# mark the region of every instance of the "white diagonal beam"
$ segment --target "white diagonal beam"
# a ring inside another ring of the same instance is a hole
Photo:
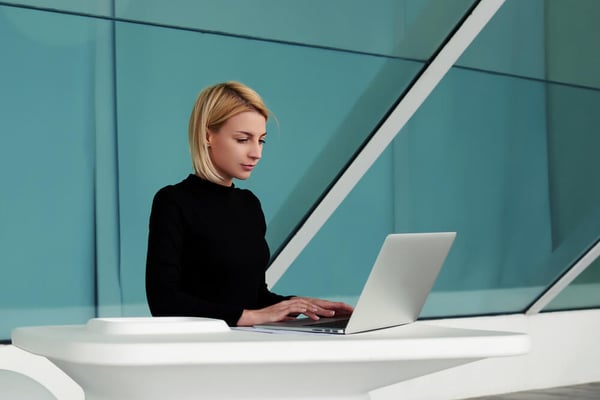
[[[274,260],[267,272],[267,282],[269,286],[273,286],[325,223],[362,177],[400,131],[469,45],[502,5],[505,0],[482,0],[478,4],[423,72],[410,89],[343,174],[333,186]]]

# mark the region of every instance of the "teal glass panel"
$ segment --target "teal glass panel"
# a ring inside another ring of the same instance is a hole
[[[428,59],[448,35],[456,24],[476,1],[472,0],[380,0],[367,2],[360,0],[348,0],[285,2],[269,0],[246,1],[242,0],[229,0],[214,2],[201,2],[190,0],[178,0],[167,2],[159,0],[116,1],[115,12],[118,19],[148,22],[156,24],[242,36],[263,40],[278,41],[364,53],[424,60]]]
[[[598,240],[600,233],[600,181],[596,178],[600,165],[597,157],[600,98],[597,88],[513,76],[515,70],[526,76],[541,74],[556,67],[552,59],[544,11],[550,5],[546,2],[507,1],[500,15],[494,18],[459,61],[460,66],[466,62],[493,63],[487,56],[498,50],[500,58],[519,61],[489,71],[460,67],[453,68],[404,128],[399,135],[275,286],[276,291],[334,298],[354,303],[385,235],[394,232],[458,231],[458,236],[421,316],[425,318],[522,312],[528,307]],[[580,294],[563,299],[563,304],[577,302],[580,307],[598,306],[597,296],[584,297]],[[598,281],[595,263],[591,270],[575,283],[585,283],[585,293]],[[529,62],[520,59],[519,54],[526,54]],[[497,73],[506,68],[511,69],[509,74]],[[522,13],[536,18],[517,18]]]
[[[524,1],[506,0],[491,20],[477,37],[471,46],[467,48],[455,65],[484,71],[495,72],[516,76],[542,79],[546,79],[545,45],[545,0],[532,0]]]
[[[600,52],[597,41],[599,32],[598,23],[600,16],[600,4],[595,0],[579,0],[568,2],[557,0],[547,0],[545,4],[546,14],[546,25],[545,34],[548,46],[547,51],[548,66],[547,79],[554,82],[561,82],[576,86],[600,88],[600,76],[598,72],[600,65]]]
[[[2,271],[0,282],[0,339],[9,338],[11,329],[20,325],[53,324],[82,322],[95,315],[95,220],[94,205],[95,135],[94,110],[97,99],[94,93],[95,71],[98,66],[95,57],[95,40],[105,26],[103,22],[4,6],[0,6],[0,46],[2,62],[0,72],[0,119],[2,126],[0,137],[0,181],[3,185],[0,200],[0,264]]]
[[[600,167],[596,151],[600,146],[600,117],[597,111],[600,106],[600,76],[597,72],[600,68],[600,50],[597,45],[597,38],[600,33],[597,23],[600,12],[600,3],[592,0],[581,0],[568,4],[558,1],[547,2],[547,29],[549,72],[551,79],[570,83],[553,89],[549,100],[550,122],[553,129],[551,137],[552,157],[550,167],[553,178],[553,185],[555,241],[559,243],[569,240],[581,230],[580,225],[588,225],[590,231],[598,233],[600,222],[600,184],[598,178]],[[600,260],[597,259],[543,310],[550,311],[600,307]]]
[[[531,0],[525,1],[507,0],[490,22],[477,38],[477,42],[486,44],[486,46],[475,45],[468,48],[457,63],[458,66],[531,78],[588,87],[598,87],[600,58],[597,42],[598,33],[597,22],[600,17],[600,6],[597,0]]]
[[[591,109],[600,106],[600,92],[543,82],[464,71],[449,74],[449,80],[457,74],[463,75],[461,105],[468,105],[473,114],[467,122],[468,108],[461,113],[455,106],[451,112],[464,116],[461,133],[452,132],[448,145],[462,147],[461,163],[471,158],[471,165],[463,165],[464,171],[453,176],[438,176],[438,180],[454,186],[454,192],[437,194],[428,198],[443,199],[441,204],[448,204],[449,199],[459,199],[465,204],[452,210],[451,214],[460,216],[464,233],[473,235],[469,244],[458,242],[454,250],[459,250],[462,243],[466,246],[461,260],[455,265],[451,257],[423,312],[423,316],[439,316],[519,312],[525,310],[597,240],[600,233],[598,185],[591,176],[600,166],[593,153],[598,144],[592,128],[598,125],[597,117],[590,115]],[[563,192],[566,188],[559,164],[570,158],[569,153],[576,142],[587,147],[578,163],[570,163],[567,169],[576,182],[587,181],[587,186],[579,186],[577,191]],[[567,209],[578,203],[577,217],[569,217],[569,229],[561,228],[561,201],[570,203]],[[549,109],[548,105],[558,93],[569,93],[569,99],[561,108]],[[440,207],[424,198],[413,203],[433,209]],[[560,117],[572,119],[564,129],[552,122]],[[461,145],[461,137],[471,130],[477,134]],[[427,178],[412,177],[414,181],[426,186]],[[486,98],[486,106],[474,104],[476,99]],[[441,165],[453,165],[452,161],[443,157]],[[428,99],[428,104],[436,103],[435,94]],[[468,90],[473,85],[480,86],[479,90]],[[444,91],[444,83],[435,90]],[[415,117],[418,124],[421,120],[418,113]],[[444,115],[440,108],[435,115]],[[428,181],[434,187],[435,179]],[[561,200],[557,191],[563,191]],[[470,176],[476,178],[468,184]],[[438,130],[443,130],[442,120]],[[435,217],[437,210],[429,213]],[[479,129],[474,127],[479,120]],[[471,190],[471,196],[465,196]]]

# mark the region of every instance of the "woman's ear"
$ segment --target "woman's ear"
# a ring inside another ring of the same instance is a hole
[[[206,130],[206,143],[207,147],[211,147],[211,141],[212,137],[214,134],[208,127]]]

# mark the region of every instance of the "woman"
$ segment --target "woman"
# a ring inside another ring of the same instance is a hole
[[[203,89],[197,99],[189,122],[189,143],[195,174],[191,174],[182,182],[162,188],[155,196],[150,217],[146,277],[146,289],[149,306],[153,316],[196,316],[223,319],[231,326],[249,326],[261,323],[292,319],[301,314],[316,320],[323,316],[346,315],[352,312],[352,308],[343,303],[304,297],[284,297],[268,291],[265,281],[265,272],[270,256],[265,236],[266,224],[259,200],[250,191],[236,188],[232,179],[247,179],[260,160],[266,135],[266,124],[269,112],[258,94],[248,87],[238,82],[226,82]]]

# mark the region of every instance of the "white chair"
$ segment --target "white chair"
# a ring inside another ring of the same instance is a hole
[[[0,400],[26,400],[33,399],[72,400],[84,400],[85,396],[82,389],[74,381],[55,365],[46,358],[23,350],[13,345],[0,345]]]
[[[55,396],[41,384],[33,379],[27,376],[17,372],[3,369],[0,369],[0,399],[31,400],[58,400]]]

